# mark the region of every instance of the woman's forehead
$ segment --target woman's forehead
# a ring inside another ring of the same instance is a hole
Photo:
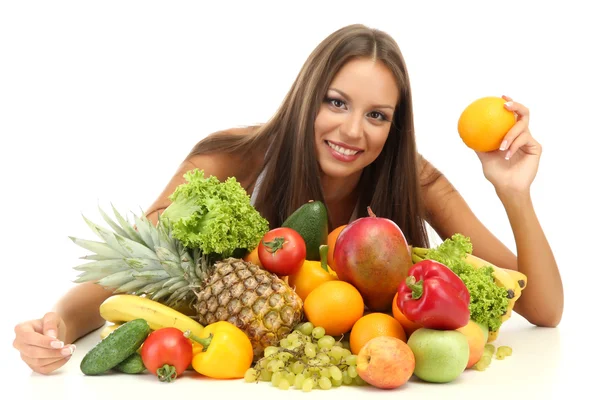
[[[388,104],[393,106],[397,104],[399,93],[395,76],[392,72],[382,61],[365,58],[358,58],[350,61],[343,66],[334,77],[330,85],[329,89],[336,90],[342,94],[354,100],[368,101],[374,104]]]

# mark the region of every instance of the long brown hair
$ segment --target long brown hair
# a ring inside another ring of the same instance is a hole
[[[429,243],[425,227],[419,176],[420,157],[417,152],[414,134],[412,100],[408,74],[402,54],[396,42],[384,32],[357,23],[337,30],[320,43],[309,56],[279,108],[270,120],[247,135],[227,134],[211,135],[201,141],[193,148],[188,157],[214,152],[226,152],[249,155],[258,149],[268,149],[264,159],[265,175],[254,206],[269,221],[271,228],[280,226],[287,217],[300,206],[310,200],[323,200],[323,195],[314,141],[314,123],[331,81],[342,66],[353,58],[364,57],[382,61],[395,76],[400,94],[387,140],[379,157],[363,171],[360,181],[358,217],[367,216],[368,205],[378,217],[389,218],[399,225],[411,246],[428,247]],[[250,180],[254,183],[259,173],[259,169]]]

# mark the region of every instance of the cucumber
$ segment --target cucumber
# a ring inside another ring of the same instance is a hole
[[[116,371],[128,374],[138,374],[144,372],[146,369],[141,356],[138,352],[134,352],[134,353],[113,368]]]
[[[86,375],[96,375],[101,374],[110,370],[125,360],[139,349],[149,334],[151,330],[148,323],[143,319],[134,319],[123,324],[101,341],[85,355],[81,362],[80,367],[81,371]]]

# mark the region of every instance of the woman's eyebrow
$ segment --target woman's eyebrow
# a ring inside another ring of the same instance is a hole
[[[330,88],[329,90],[335,91],[344,97],[348,99],[350,99],[350,96],[349,96],[341,90],[334,88]],[[388,108],[394,110],[394,107],[390,105],[382,104],[377,104],[372,106],[375,108]]]

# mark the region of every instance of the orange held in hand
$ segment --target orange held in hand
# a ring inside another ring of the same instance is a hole
[[[498,150],[505,136],[515,123],[516,119],[515,114],[504,107],[506,101],[500,97],[489,96],[478,99],[473,102],[466,107],[460,116],[458,123],[458,133],[465,144],[470,148],[476,151],[483,152]]]

